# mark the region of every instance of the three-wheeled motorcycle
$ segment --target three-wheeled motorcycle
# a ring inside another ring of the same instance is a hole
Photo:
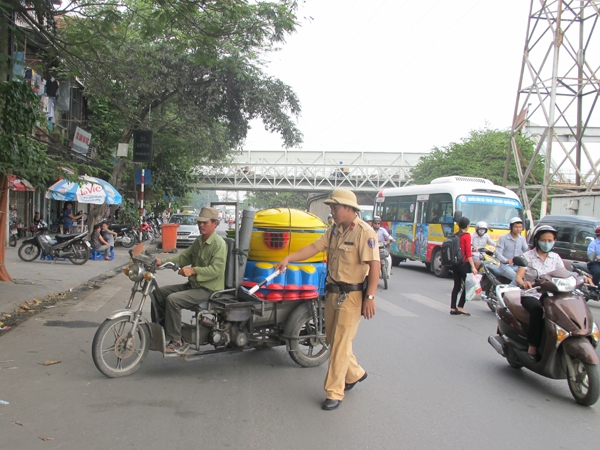
[[[242,252],[237,250],[239,241],[227,238],[228,256],[226,266],[226,289],[212,293],[205,309],[194,308],[192,323],[182,323],[182,337],[190,346],[184,353],[167,353],[164,330],[154,313],[150,321],[142,315],[143,308],[151,292],[160,295],[156,278],[157,271],[161,269],[180,270],[176,264],[168,262],[158,266],[154,257],[143,252],[143,243],[130,250],[131,265],[123,270],[133,283],[130,297],[124,309],[113,312],[99,327],[93,339],[92,353],[95,366],[105,375],[112,378],[130,375],[137,371],[150,350],[162,352],[165,357],[183,357],[187,362],[209,354],[285,345],[290,356],[296,363],[304,367],[317,367],[329,358],[329,348],[325,336],[324,313],[324,297],[320,295],[305,299],[268,301],[252,294],[239,282],[237,277],[238,257]],[[142,294],[139,302],[134,306],[136,294]]]

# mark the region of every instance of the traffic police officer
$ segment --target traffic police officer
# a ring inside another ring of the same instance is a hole
[[[352,351],[352,343],[357,331],[362,314],[367,320],[375,315],[375,304],[374,297],[379,278],[380,268],[378,242],[374,230],[358,217],[357,213],[360,209],[355,196],[351,191],[344,189],[335,189],[324,203],[329,205],[336,225],[329,228],[326,233],[313,243],[284,258],[277,266],[277,270],[285,270],[288,263],[307,259],[323,251],[328,250],[328,275],[326,281],[325,320],[326,337],[331,349],[328,370],[324,384],[326,399],[321,407],[325,410],[334,410],[341,404],[345,392],[367,378],[367,373],[358,363]],[[367,278],[367,288],[363,295],[363,282]]]

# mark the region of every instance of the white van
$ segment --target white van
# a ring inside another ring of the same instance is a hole
[[[373,214],[374,206],[372,205],[358,205],[360,209],[359,215],[361,219],[365,216],[367,216],[367,215],[371,217],[371,219],[373,218]]]

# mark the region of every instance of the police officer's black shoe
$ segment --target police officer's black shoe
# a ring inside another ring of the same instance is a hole
[[[365,373],[360,379],[353,383],[346,383],[344,391],[348,391],[352,389],[353,389],[356,384],[363,381],[367,378],[368,375],[366,371]]]
[[[326,399],[323,403],[322,405],[322,409],[325,410],[333,410],[339,407],[342,402],[341,400]]]

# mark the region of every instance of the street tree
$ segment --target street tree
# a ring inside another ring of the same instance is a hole
[[[260,209],[275,208],[293,208],[305,211],[307,206],[308,193],[302,192],[287,192],[265,191],[255,191],[248,194],[247,199],[248,204]]]

